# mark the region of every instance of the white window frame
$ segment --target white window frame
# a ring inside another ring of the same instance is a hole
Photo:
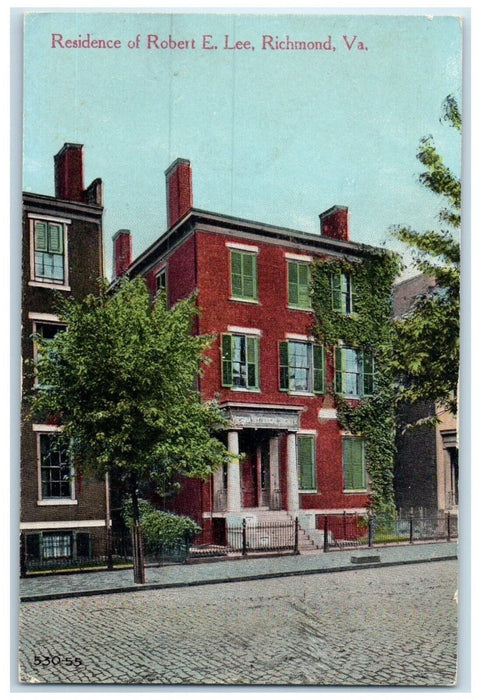
[[[58,326],[60,329],[65,330],[67,326],[64,322],[60,321],[58,316],[51,314],[39,314],[33,313],[29,314],[29,318],[33,320],[32,329],[33,335],[37,335],[37,329],[38,325],[45,325]],[[33,357],[35,364],[38,360],[38,349],[37,344],[34,339],[33,344]],[[35,370],[34,387],[38,387],[38,378]]]
[[[297,285],[300,286],[298,277],[299,275],[299,266],[302,265],[308,270],[308,276],[309,280],[308,287],[310,286],[312,277],[312,258],[305,256],[285,254],[285,257],[287,265],[287,274],[286,278],[287,284],[287,308],[296,311],[313,312],[311,296],[309,296],[308,304],[303,305],[299,302],[297,303],[293,303],[290,298],[290,265],[293,264],[297,266]]]
[[[30,275],[29,286],[34,286],[67,291],[71,291],[68,275],[69,266],[68,261],[68,232],[67,227],[71,224],[71,220],[67,219],[30,213],[28,216],[29,220],[30,252]],[[63,237],[63,250],[64,278],[62,282],[56,282],[53,280],[37,279],[35,271],[35,222],[41,222],[57,224],[62,227]]]
[[[53,506],[76,505],[78,502],[75,497],[75,485],[74,470],[70,466],[70,497],[55,497],[51,498],[43,496],[42,489],[42,469],[41,444],[41,436],[46,435],[50,436],[61,430],[59,427],[46,425],[37,424],[32,427],[36,435],[37,461],[37,472],[38,494],[37,506]]]

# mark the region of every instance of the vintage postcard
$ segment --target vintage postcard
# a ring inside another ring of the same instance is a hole
[[[459,319],[464,19],[453,12],[321,12],[32,11],[24,14],[22,240],[22,417],[21,421],[18,685],[27,691],[34,684],[65,686],[260,687],[450,688],[459,683],[458,626],[459,392]]]

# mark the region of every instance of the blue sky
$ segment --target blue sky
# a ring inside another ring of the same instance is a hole
[[[440,200],[420,186],[417,179],[421,168],[415,156],[421,136],[432,134],[440,152],[456,173],[460,170],[460,135],[439,121],[443,99],[450,93],[461,99],[462,32],[458,19],[450,16],[265,14],[76,13],[31,13],[26,20],[24,82],[24,190],[53,195],[53,156],[66,141],[85,144],[85,183],[99,176],[104,181],[106,272],[111,271],[111,236],[120,228],[130,228],[136,256],[166,229],[164,171],[176,157],[188,158],[192,165],[195,207],[315,233],[319,232],[319,213],[337,203],[350,207],[351,240],[401,249],[387,234],[392,224],[407,224],[424,230],[435,226]],[[70,38],[120,39],[122,47],[116,50],[50,48],[52,32]],[[295,51],[262,49],[263,35],[284,39],[328,42],[337,50]],[[195,43],[196,48],[169,50],[147,48],[147,34]],[[236,51],[223,49],[226,34],[232,42],[249,41],[256,48]],[[201,50],[202,36],[211,35],[219,50]],[[139,48],[127,48],[140,35]],[[343,36],[350,42],[356,37],[350,51]]]

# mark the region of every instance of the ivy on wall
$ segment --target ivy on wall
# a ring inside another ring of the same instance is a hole
[[[331,360],[336,347],[341,342],[346,346],[371,352],[375,359],[375,389],[373,395],[356,401],[348,400],[336,392],[335,381],[328,386],[328,390],[335,398],[339,422],[344,429],[362,437],[366,446],[368,468],[372,491],[370,508],[377,516],[394,514],[393,468],[395,444],[394,384],[392,378],[390,360],[393,334],[392,317],[392,288],[394,280],[400,270],[400,262],[397,256],[387,251],[374,251],[365,249],[365,258],[361,261],[342,259],[319,261],[314,264],[312,274],[312,296],[315,321],[313,332],[318,341],[324,345]],[[332,280],[340,275],[348,277],[351,283],[352,309],[349,313],[335,311],[333,303]]]

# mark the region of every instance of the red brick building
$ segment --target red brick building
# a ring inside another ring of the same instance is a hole
[[[166,172],[167,186],[168,231],[133,261],[130,233],[123,229],[114,235],[114,275],[144,276],[153,295],[165,288],[170,306],[197,290],[200,312],[196,332],[216,335],[209,353],[211,362],[198,382],[204,399],[217,398],[232,422],[225,438],[231,453],[245,456],[240,462],[236,457],[224,471],[217,472],[207,484],[190,480],[170,507],[202,522],[206,539],[215,536],[215,525],[231,514],[248,513],[266,516],[270,511],[299,515],[304,528],[316,528],[320,514],[365,512],[369,502],[369,482],[363,442],[358,436],[347,434],[338,422],[333,397],[325,388],[332,384],[354,401],[372,392],[373,368],[356,349],[340,346],[334,354],[317,345],[310,331],[314,319],[309,291],[311,265],[316,259],[333,257],[360,260],[369,253],[368,248],[350,241],[347,207],[335,206],[320,215],[320,233],[308,233],[194,209],[190,161],[177,159]],[[352,291],[349,278],[344,275],[333,281],[333,303],[342,314],[352,312]]]
[[[63,327],[57,314],[56,295],[72,295],[79,298],[98,290],[98,279],[103,276],[102,208],[102,181],[96,178],[86,190],[83,183],[83,149],[81,145],[67,143],[55,157],[55,196],[23,193],[22,290],[22,349],[23,391],[21,441],[21,525],[28,561],[37,565],[57,559],[72,559],[94,555],[99,540],[104,537],[107,514],[106,486],[74,471],[61,451],[55,447],[54,437],[59,429],[56,424],[33,422],[29,417],[28,396],[35,382],[31,364],[36,357],[35,334],[51,339]]]

